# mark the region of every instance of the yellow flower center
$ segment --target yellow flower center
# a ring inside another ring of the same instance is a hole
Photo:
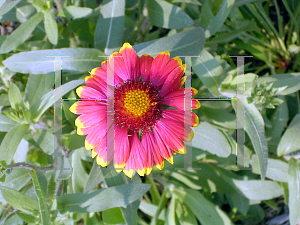
[[[125,108],[127,112],[131,113],[134,117],[140,117],[144,115],[148,110],[150,107],[150,101],[151,103],[149,96],[147,92],[143,90],[130,90],[125,93],[124,104],[124,108]]]

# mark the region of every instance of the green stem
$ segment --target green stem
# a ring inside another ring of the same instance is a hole
[[[131,34],[129,38],[128,37],[128,42],[130,43],[134,43],[133,42],[135,39],[136,35],[138,32],[143,23],[146,18],[147,17],[143,16],[142,17],[138,22]]]
[[[157,223],[158,218],[161,212],[166,205],[168,201],[168,198],[166,196],[169,190],[170,189],[166,188],[161,197],[157,210],[155,213],[155,214],[151,222],[151,225],[156,225]]]
[[[7,166],[7,169],[18,168],[25,168],[31,170],[39,169],[44,171],[53,170],[53,167],[52,166],[44,167],[37,167],[24,163],[13,163],[15,164],[11,164]]]
[[[72,31],[70,34],[70,40],[72,49],[73,48],[77,48],[77,45],[75,37]]]
[[[146,176],[147,182],[147,183],[151,184],[150,192],[152,199],[152,201],[154,205],[158,205],[160,201],[161,197],[156,185],[153,179],[148,176],[147,178]]]

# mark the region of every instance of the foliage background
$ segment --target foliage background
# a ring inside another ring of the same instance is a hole
[[[0,224],[183,224],[297,224],[300,219],[300,165],[299,161],[300,139],[300,53],[299,25],[300,21],[300,2],[296,0],[152,0],[68,0],[64,1],[32,0],[1,0],[0,5],[1,28],[0,45],[1,74],[0,87],[0,200]],[[130,179],[114,171],[99,168],[84,147],[84,137],[76,135],[74,123],[76,117],[67,110],[72,103],[64,100],[62,110],[63,172],[54,172],[54,128],[53,107],[54,101],[53,60],[45,55],[70,55],[62,64],[62,98],[77,98],[74,89],[84,83],[83,79],[92,68],[99,66],[104,56],[118,50],[125,41],[131,43],[139,55],[148,54],[155,56],[162,51],[170,51],[171,57],[187,55],[196,56],[192,61],[192,86],[198,90],[197,98],[236,98],[237,84],[245,83],[247,98],[239,98],[232,101],[201,101],[202,107],[196,112],[200,119],[200,125],[194,129],[195,135],[193,142],[193,167],[201,170],[175,170],[184,166],[184,155],[174,156],[174,165],[166,164],[163,170],[154,169],[151,175],[141,178],[137,175]],[[236,141],[236,103],[245,109],[245,162],[252,170],[236,170]],[[232,55],[254,55],[246,60],[245,79],[237,78],[236,59]]]

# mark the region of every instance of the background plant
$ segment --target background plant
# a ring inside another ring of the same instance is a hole
[[[300,129],[300,107],[299,38],[300,4],[297,0],[272,1],[238,0],[153,0],[55,1],[33,0],[23,1],[0,1],[1,31],[0,42],[1,61],[0,100],[0,199],[0,224],[182,224],[288,224],[280,216],[288,214],[290,225],[300,221],[300,198],[298,181],[300,177],[299,151]],[[138,54],[148,54],[155,56],[163,50],[170,52],[171,57],[187,55],[202,55],[192,59],[193,78],[192,84],[199,92],[197,98],[236,98],[237,84],[245,83],[247,98],[240,98],[233,101],[201,101],[202,107],[196,112],[200,119],[200,125],[194,129],[195,135],[193,142],[193,170],[175,170],[184,166],[184,155],[174,155],[174,165],[166,164],[163,170],[154,169],[151,175],[141,178],[137,175],[130,179],[114,171],[99,168],[84,147],[84,137],[76,135],[74,123],[76,116],[68,111],[72,102],[64,101],[62,109],[62,130],[64,173],[53,172],[54,151],[53,85],[53,60],[44,56],[49,55],[70,55],[71,57],[63,61],[62,89],[61,98],[76,98],[75,88],[84,83],[83,79],[91,69],[100,65],[105,56],[119,49],[124,41],[131,43]],[[245,163],[253,170],[236,170],[236,136],[236,103],[245,108]],[[234,59],[230,55],[254,55],[246,61],[246,77],[236,76],[237,70]]]

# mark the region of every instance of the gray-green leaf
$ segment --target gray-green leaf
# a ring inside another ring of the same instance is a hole
[[[300,164],[298,160],[292,159],[289,162],[289,172],[288,181],[289,197],[290,195],[289,202],[289,210],[290,224],[295,224],[299,223],[300,219],[300,213],[299,209],[300,201],[300,174]]]
[[[3,160],[5,160],[7,164],[10,164],[15,153],[20,142],[27,131],[29,127],[29,125],[27,124],[21,124],[23,125],[19,125],[9,130],[9,131],[5,136],[1,144],[0,149],[0,161]]]
[[[99,56],[103,56],[103,52],[99,50],[95,49],[81,48],[63,48],[61,49],[42,50],[36,51],[23,52],[15,54],[3,61],[3,64],[12,71],[17,72],[23,73],[40,74],[44,74],[53,73],[54,65],[54,57],[46,57],[49,56],[69,56],[67,57],[62,57],[62,69],[65,71],[73,71],[84,72],[91,71],[93,68],[101,66],[101,62],[107,58]]]
[[[194,24],[193,20],[180,8],[174,5],[167,2],[168,1],[156,0],[147,0],[147,8],[149,16],[150,22],[154,25],[158,27],[161,27],[171,29],[179,29],[191,26]]]
[[[278,146],[277,151],[278,156],[286,155],[287,154],[295,151],[300,150],[300,114],[297,114],[289,125],[287,129],[284,133],[280,141]]]
[[[9,35],[1,46],[0,51],[1,54],[6,53],[7,53],[13,50],[25,41],[26,41],[29,36],[40,22],[41,22],[43,18],[43,14],[40,12],[33,16],[28,20],[22,24],[12,33]]]
[[[139,56],[146,54],[154,56],[158,55],[161,51],[170,51],[170,58],[177,56],[194,56],[199,54],[203,48],[205,43],[205,36],[203,28],[197,28],[185,31],[166,37],[133,46]]]

